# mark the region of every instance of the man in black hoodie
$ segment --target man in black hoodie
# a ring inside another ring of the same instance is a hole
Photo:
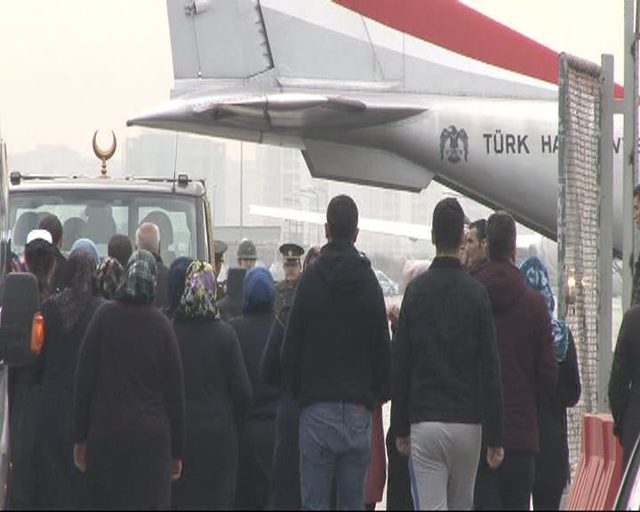
[[[434,211],[432,237],[437,253],[429,270],[412,281],[406,291],[399,317],[394,346],[392,428],[398,437],[396,444],[401,453],[410,454],[415,510],[470,510],[473,504],[474,485],[483,432],[488,444],[486,459],[490,467],[496,467],[502,462],[502,417],[503,405],[496,337],[489,299],[483,286],[466,273],[458,256],[464,233],[464,213],[456,199],[448,198],[439,202]]]
[[[300,421],[300,461],[302,508],[324,510],[330,508],[332,481],[336,482],[339,509],[363,510],[365,481],[370,455],[371,431],[371,411],[376,403],[386,399],[389,393],[390,355],[389,331],[382,292],[368,259],[356,250],[358,208],[350,197],[343,195],[333,198],[328,207],[325,229],[328,243],[323,247],[318,261],[302,275],[290,314],[282,351],[283,381],[302,406]]]

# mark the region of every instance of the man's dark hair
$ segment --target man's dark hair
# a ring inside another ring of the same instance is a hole
[[[57,246],[62,237],[63,231],[62,225],[58,217],[52,214],[47,214],[41,219],[39,223],[38,228],[48,231],[51,235],[52,239],[52,245]]]
[[[469,230],[476,228],[477,238],[480,243],[486,239],[486,233],[487,221],[484,219],[479,219],[469,224]]]
[[[126,235],[116,234],[110,240],[108,244],[108,256],[114,258],[125,268],[126,268],[129,259],[133,251],[132,243]]]
[[[340,195],[333,198],[328,205],[326,216],[330,236],[335,239],[343,239],[352,240],[358,225],[358,209],[356,204],[352,198],[346,195]]]
[[[440,201],[436,206],[433,213],[432,226],[434,241],[437,249],[448,251],[455,250],[460,247],[464,229],[464,223],[465,217],[464,212],[456,198],[447,198]]]
[[[633,191],[633,197],[635,198],[640,197],[640,184],[638,185],[636,185]]]
[[[490,216],[487,222],[486,232],[488,244],[488,254],[490,259],[499,261],[504,260],[509,260],[513,255],[516,243],[516,225],[512,216],[507,212],[503,211],[499,211]]]

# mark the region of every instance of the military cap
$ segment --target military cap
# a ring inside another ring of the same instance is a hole
[[[285,261],[299,261],[300,257],[305,253],[304,249],[300,246],[294,243],[287,243],[280,246],[279,250],[283,257]]]
[[[246,259],[248,260],[257,259],[257,251],[255,245],[251,240],[247,239],[243,239],[240,243],[238,247],[237,254],[238,259]]]
[[[222,255],[227,251],[228,247],[226,243],[222,241],[218,240],[214,240],[214,252],[216,256],[221,255]]]

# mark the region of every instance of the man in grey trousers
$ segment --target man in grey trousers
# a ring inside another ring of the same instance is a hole
[[[399,434],[396,442],[399,452],[410,455],[411,486],[416,510],[471,510],[473,503],[473,492],[483,435],[488,447],[486,457],[490,467],[498,467],[502,461],[503,405],[499,361],[491,306],[485,289],[464,270],[459,257],[459,248],[464,242],[464,212],[456,199],[448,198],[438,203],[433,214],[432,239],[438,253],[429,270],[411,282],[405,294],[399,318],[393,357],[393,389],[392,428]]]

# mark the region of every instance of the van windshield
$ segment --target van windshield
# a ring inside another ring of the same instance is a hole
[[[196,227],[203,224],[201,201],[195,197],[132,191],[70,189],[65,190],[12,191],[10,202],[10,224],[12,228],[12,251],[17,254],[22,254],[28,233],[37,227],[41,219],[48,214],[56,214],[63,226],[62,251],[69,251],[73,243],[80,238],[89,238],[95,243],[102,258],[106,257],[108,242],[115,233],[127,235],[135,248],[135,232],[142,222],[152,222],[159,227],[161,235],[161,256],[165,265],[170,265],[173,260],[180,256],[204,258],[204,242]]]

